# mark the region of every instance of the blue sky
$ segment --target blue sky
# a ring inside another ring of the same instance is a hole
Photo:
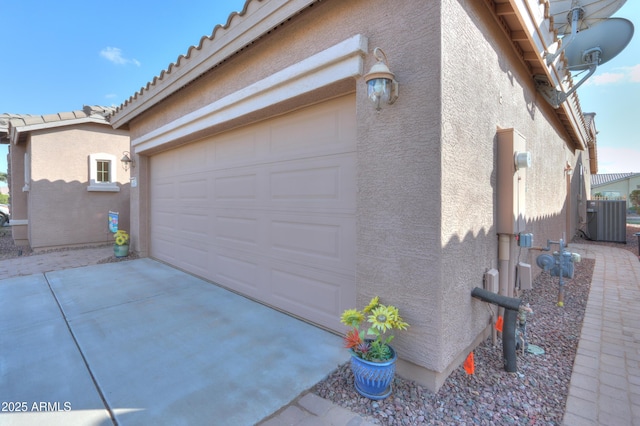
[[[245,0],[191,0],[184,2],[169,0],[164,2],[112,0],[106,3],[69,0],[63,2],[34,0],[0,0],[3,20],[3,64],[0,68],[0,113],[45,114],[78,110],[84,105],[119,105],[188,51],[190,46],[198,44],[202,36],[210,35],[217,24],[225,24],[230,13],[242,10]],[[614,15],[630,19],[636,25],[636,34],[627,48],[618,56],[598,68],[595,75],[578,90],[583,112],[596,112],[596,126],[599,131],[598,140],[599,173],[640,172],[640,137],[637,129],[640,118],[640,18],[640,0],[630,0]],[[6,145],[0,145],[0,171],[6,171]]]

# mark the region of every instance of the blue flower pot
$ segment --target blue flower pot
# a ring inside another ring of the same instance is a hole
[[[379,400],[387,398],[392,392],[392,381],[395,375],[397,355],[394,349],[390,347],[392,354],[392,358],[387,361],[381,362],[377,362],[367,361],[360,358],[352,351],[351,354],[351,368],[354,375],[354,383],[357,392],[363,396],[373,400]]]

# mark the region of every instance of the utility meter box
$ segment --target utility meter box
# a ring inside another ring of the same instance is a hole
[[[520,290],[530,290],[533,288],[532,283],[532,278],[531,265],[522,262],[518,262],[517,269],[519,285]]]
[[[525,248],[531,248],[533,243],[533,234],[529,233],[520,233],[519,235],[518,242],[518,246]]]
[[[491,269],[485,272],[484,281],[484,289],[494,293],[498,293],[499,289],[499,271],[495,269]]]
[[[515,235],[525,231],[525,215],[526,169],[531,165],[531,155],[526,150],[526,139],[514,129],[500,129],[497,133],[497,225],[497,233]]]

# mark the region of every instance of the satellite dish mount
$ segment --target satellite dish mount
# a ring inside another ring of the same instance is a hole
[[[534,76],[534,80],[538,91],[545,99],[550,104],[556,109],[565,101],[589,78],[594,74],[599,64],[602,51],[597,47],[589,49],[583,53],[583,61],[584,65],[579,66],[582,71],[587,66],[588,73],[577,84],[573,85],[568,92],[560,91],[551,85],[545,76],[541,75]]]
[[[611,18],[602,20],[590,28],[577,32],[568,44],[562,46],[567,64],[567,70],[571,72],[580,72],[587,71],[586,75],[576,84],[571,87],[569,91],[564,92],[561,85],[558,91],[545,75],[535,75],[534,80],[538,92],[556,109],[587,80],[594,74],[598,66],[610,60],[624,50],[632,38],[634,31],[634,26],[629,20],[622,18]],[[574,19],[576,15],[576,9],[573,9]],[[574,20],[574,25],[578,22]]]
[[[552,54],[545,53],[547,65],[550,65],[570,44],[578,33],[578,27],[580,22],[583,18],[585,14],[584,8],[580,7],[574,7],[569,13],[567,17],[571,24],[571,35],[565,36],[562,40],[562,47]]]

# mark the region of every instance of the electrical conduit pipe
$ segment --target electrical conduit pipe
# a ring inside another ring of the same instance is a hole
[[[522,302],[520,299],[500,295],[477,287],[472,290],[472,296],[485,302],[494,304],[499,306],[505,308],[502,336],[504,365],[507,372],[517,372],[516,342],[515,334],[518,311]]]

